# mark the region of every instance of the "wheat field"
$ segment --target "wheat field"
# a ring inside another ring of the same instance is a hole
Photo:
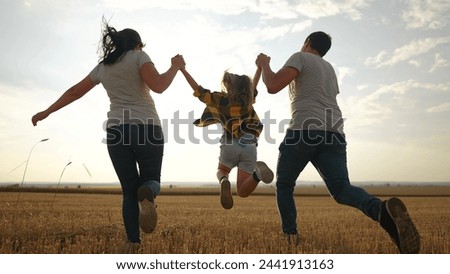
[[[301,243],[297,246],[288,243],[280,231],[280,223],[274,195],[256,195],[245,198],[234,197],[235,204],[232,210],[225,210],[221,208],[218,195],[201,193],[203,195],[176,195],[168,190],[166,195],[161,195],[157,198],[158,224],[157,228],[152,234],[142,234],[142,244],[137,252],[147,254],[269,254],[292,253],[319,254],[394,254],[399,252],[380,226],[355,209],[336,204],[329,196],[296,196],[299,230]],[[121,198],[119,194],[55,193],[21,192],[20,202],[16,204],[17,192],[0,192],[0,254],[78,254],[123,253],[124,233],[121,211]],[[418,229],[421,236],[421,253],[432,254],[450,254],[450,195],[441,196],[401,197]]]

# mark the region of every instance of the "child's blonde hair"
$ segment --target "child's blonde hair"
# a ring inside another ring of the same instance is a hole
[[[225,90],[223,90],[229,94],[229,99],[231,104],[239,104],[250,105],[254,103],[254,86],[249,76],[243,75],[238,75],[227,72],[225,72],[222,81],[222,85]]]

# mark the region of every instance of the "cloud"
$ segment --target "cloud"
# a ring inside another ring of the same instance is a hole
[[[115,9],[122,10],[130,12],[137,11],[145,9],[158,8],[169,9],[178,9],[180,10],[191,9],[192,4],[188,2],[195,3],[195,0],[191,1],[177,0],[168,1],[160,0],[147,1],[133,0],[124,1],[116,0],[103,0],[102,3],[104,7],[111,9]]]
[[[402,13],[402,18],[406,23],[408,29],[441,29],[447,26],[449,22],[450,6],[450,2],[447,0],[408,0],[404,2],[408,5],[406,10]]]
[[[394,50],[393,54],[390,54],[384,50],[374,57],[370,57],[365,60],[365,64],[368,66],[374,65],[376,68],[380,68],[388,66],[392,66],[400,62],[407,61],[413,58],[426,53],[434,49],[440,45],[444,44],[448,44],[450,41],[450,37],[441,37],[437,38],[426,38],[413,41],[410,43]]]
[[[307,20],[294,24],[294,26],[292,28],[292,33],[301,32],[308,28],[312,26],[313,22],[312,20]]]
[[[232,15],[237,15],[249,10],[252,7],[257,6],[257,0],[239,0],[217,1],[191,0],[154,0],[150,1],[134,0],[123,1],[119,0],[103,0],[101,4],[107,8],[123,10],[130,12],[141,11],[145,9],[151,9],[158,8],[166,10],[178,10],[195,11],[212,12],[217,14]],[[272,2],[270,1],[261,1],[264,2]],[[274,3],[268,3],[272,5]]]
[[[435,56],[434,63],[429,71],[430,73],[435,71],[440,68],[448,67],[449,65],[449,64],[448,60],[443,58],[440,53],[436,53]]]
[[[280,19],[285,20],[298,18],[298,14],[295,10],[293,5],[287,1],[283,0],[262,0],[257,2],[251,3],[247,3],[251,5],[248,6],[250,11],[261,15],[261,19],[265,20],[274,19]]]
[[[449,112],[450,110],[450,102],[444,102],[444,103],[428,108],[427,111],[429,113],[434,113]]]
[[[409,60],[408,63],[418,68],[419,67],[421,66],[421,62],[417,60]]]
[[[154,0],[150,1],[132,0],[125,1],[117,0],[103,0],[103,5],[108,8],[118,9],[128,11],[136,11],[146,9],[158,8],[168,10],[182,10],[212,13],[223,15],[237,15],[246,12],[251,12],[260,15],[262,20],[277,19],[294,19],[298,17],[298,13],[294,10],[294,6],[287,1],[283,0],[263,0],[259,1],[255,0],[239,0],[217,1],[191,0],[173,0],[169,1],[165,0]]]
[[[280,37],[283,37],[292,30],[292,25],[287,24],[289,25],[284,25],[273,27],[267,27],[257,31],[261,40],[272,40],[276,39]]]
[[[450,90],[450,83],[437,84],[420,82],[416,80],[407,80],[381,86],[371,93],[367,94],[367,88],[364,89],[365,96],[354,96],[347,99],[342,102],[342,107],[346,116],[349,120],[349,125],[353,128],[357,128],[371,126],[377,124],[381,124],[390,119],[397,113],[404,109],[409,109],[415,106],[421,99],[421,96],[429,96],[425,91],[445,92]],[[447,111],[448,105],[443,104],[426,110],[428,112],[436,112]],[[420,95],[408,96],[411,91],[421,91]],[[421,111],[419,108],[415,111]]]
[[[103,5],[108,8],[119,9],[127,11],[138,11],[143,9],[158,8],[169,10],[179,10],[200,11],[225,15],[236,15],[248,12],[258,14],[262,20],[281,19],[281,20],[298,19],[299,15],[314,19],[331,16],[342,15],[346,16],[353,20],[360,20],[362,17],[361,9],[368,7],[371,0],[343,0],[339,1],[325,0],[318,1],[308,0],[304,0],[297,4],[286,0],[239,0],[217,1],[191,0],[173,0],[169,1],[163,0],[154,0],[150,1],[132,0],[125,1],[117,0],[102,0]]]
[[[364,84],[363,85],[359,85],[355,88],[359,91],[366,90],[369,86],[370,85]]]
[[[371,100],[370,98],[362,97],[358,97],[354,96],[356,97],[351,97],[345,100],[341,100],[341,106],[343,113],[345,119],[346,117],[345,128],[352,130],[364,128],[371,127],[382,123],[390,117],[392,113],[392,109],[382,104],[375,100]]]
[[[355,69],[348,67],[337,67],[337,76],[339,85],[342,85],[343,80],[345,77],[354,75],[355,71]]]
[[[343,0],[339,1],[325,0],[303,0],[297,5],[295,9],[298,13],[307,17],[315,19],[323,17],[341,15],[341,14],[348,17],[352,20],[360,20],[362,17],[362,13],[360,10],[369,6],[370,0]]]
[[[424,83],[414,80],[410,80],[398,82],[391,84],[387,85],[383,85],[369,96],[370,100],[375,100],[379,99],[382,95],[386,94],[397,95],[403,95],[412,90],[413,89],[417,89],[435,91],[446,91],[450,90],[450,83],[444,84]]]

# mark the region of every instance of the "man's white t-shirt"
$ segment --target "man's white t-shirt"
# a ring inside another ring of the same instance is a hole
[[[337,103],[336,97],[339,93],[339,89],[336,74],[331,64],[319,56],[313,54],[302,52],[296,52],[287,61],[284,66],[295,68],[299,73],[297,77],[291,82],[289,94],[291,102],[291,110],[292,118],[288,129],[295,130],[320,130],[343,133],[343,123],[342,114]]]
[[[150,58],[144,51],[130,50],[115,63],[111,65],[98,64],[89,74],[92,81],[97,84],[102,83],[110,99],[110,110],[108,113],[108,120],[107,127],[122,124],[151,124],[160,126],[160,120],[153,100],[149,93],[150,89],[140,77],[140,67],[147,62],[152,62]]]

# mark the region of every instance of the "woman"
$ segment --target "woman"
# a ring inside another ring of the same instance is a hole
[[[110,109],[108,113],[107,132],[107,139],[108,151],[114,167],[121,184],[123,195],[123,203],[122,212],[127,238],[130,243],[140,243],[140,234],[139,227],[146,233],[152,232],[155,228],[157,221],[157,217],[154,200],[160,191],[160,176],[163,153],[164,140],[160,122],[153,100],[149,92],[151,90],[157,93],[161,93],[169,87],[177,73],[185,64],[182,56],[178,55],[172,58],[170,67],[164,74],[159,74],[149,56],[142,50],[144,46],[139,35],[135,30],[129,29],[118,31],[105,23],[102,41],[102,52],[99,63],[85,78],[65,92],[57,101],[44,111],[38,113],[32,117],[32,122],[35,127],[37,122],[46,118],[52,113],[80,98],[101,82],[110,98]]]

